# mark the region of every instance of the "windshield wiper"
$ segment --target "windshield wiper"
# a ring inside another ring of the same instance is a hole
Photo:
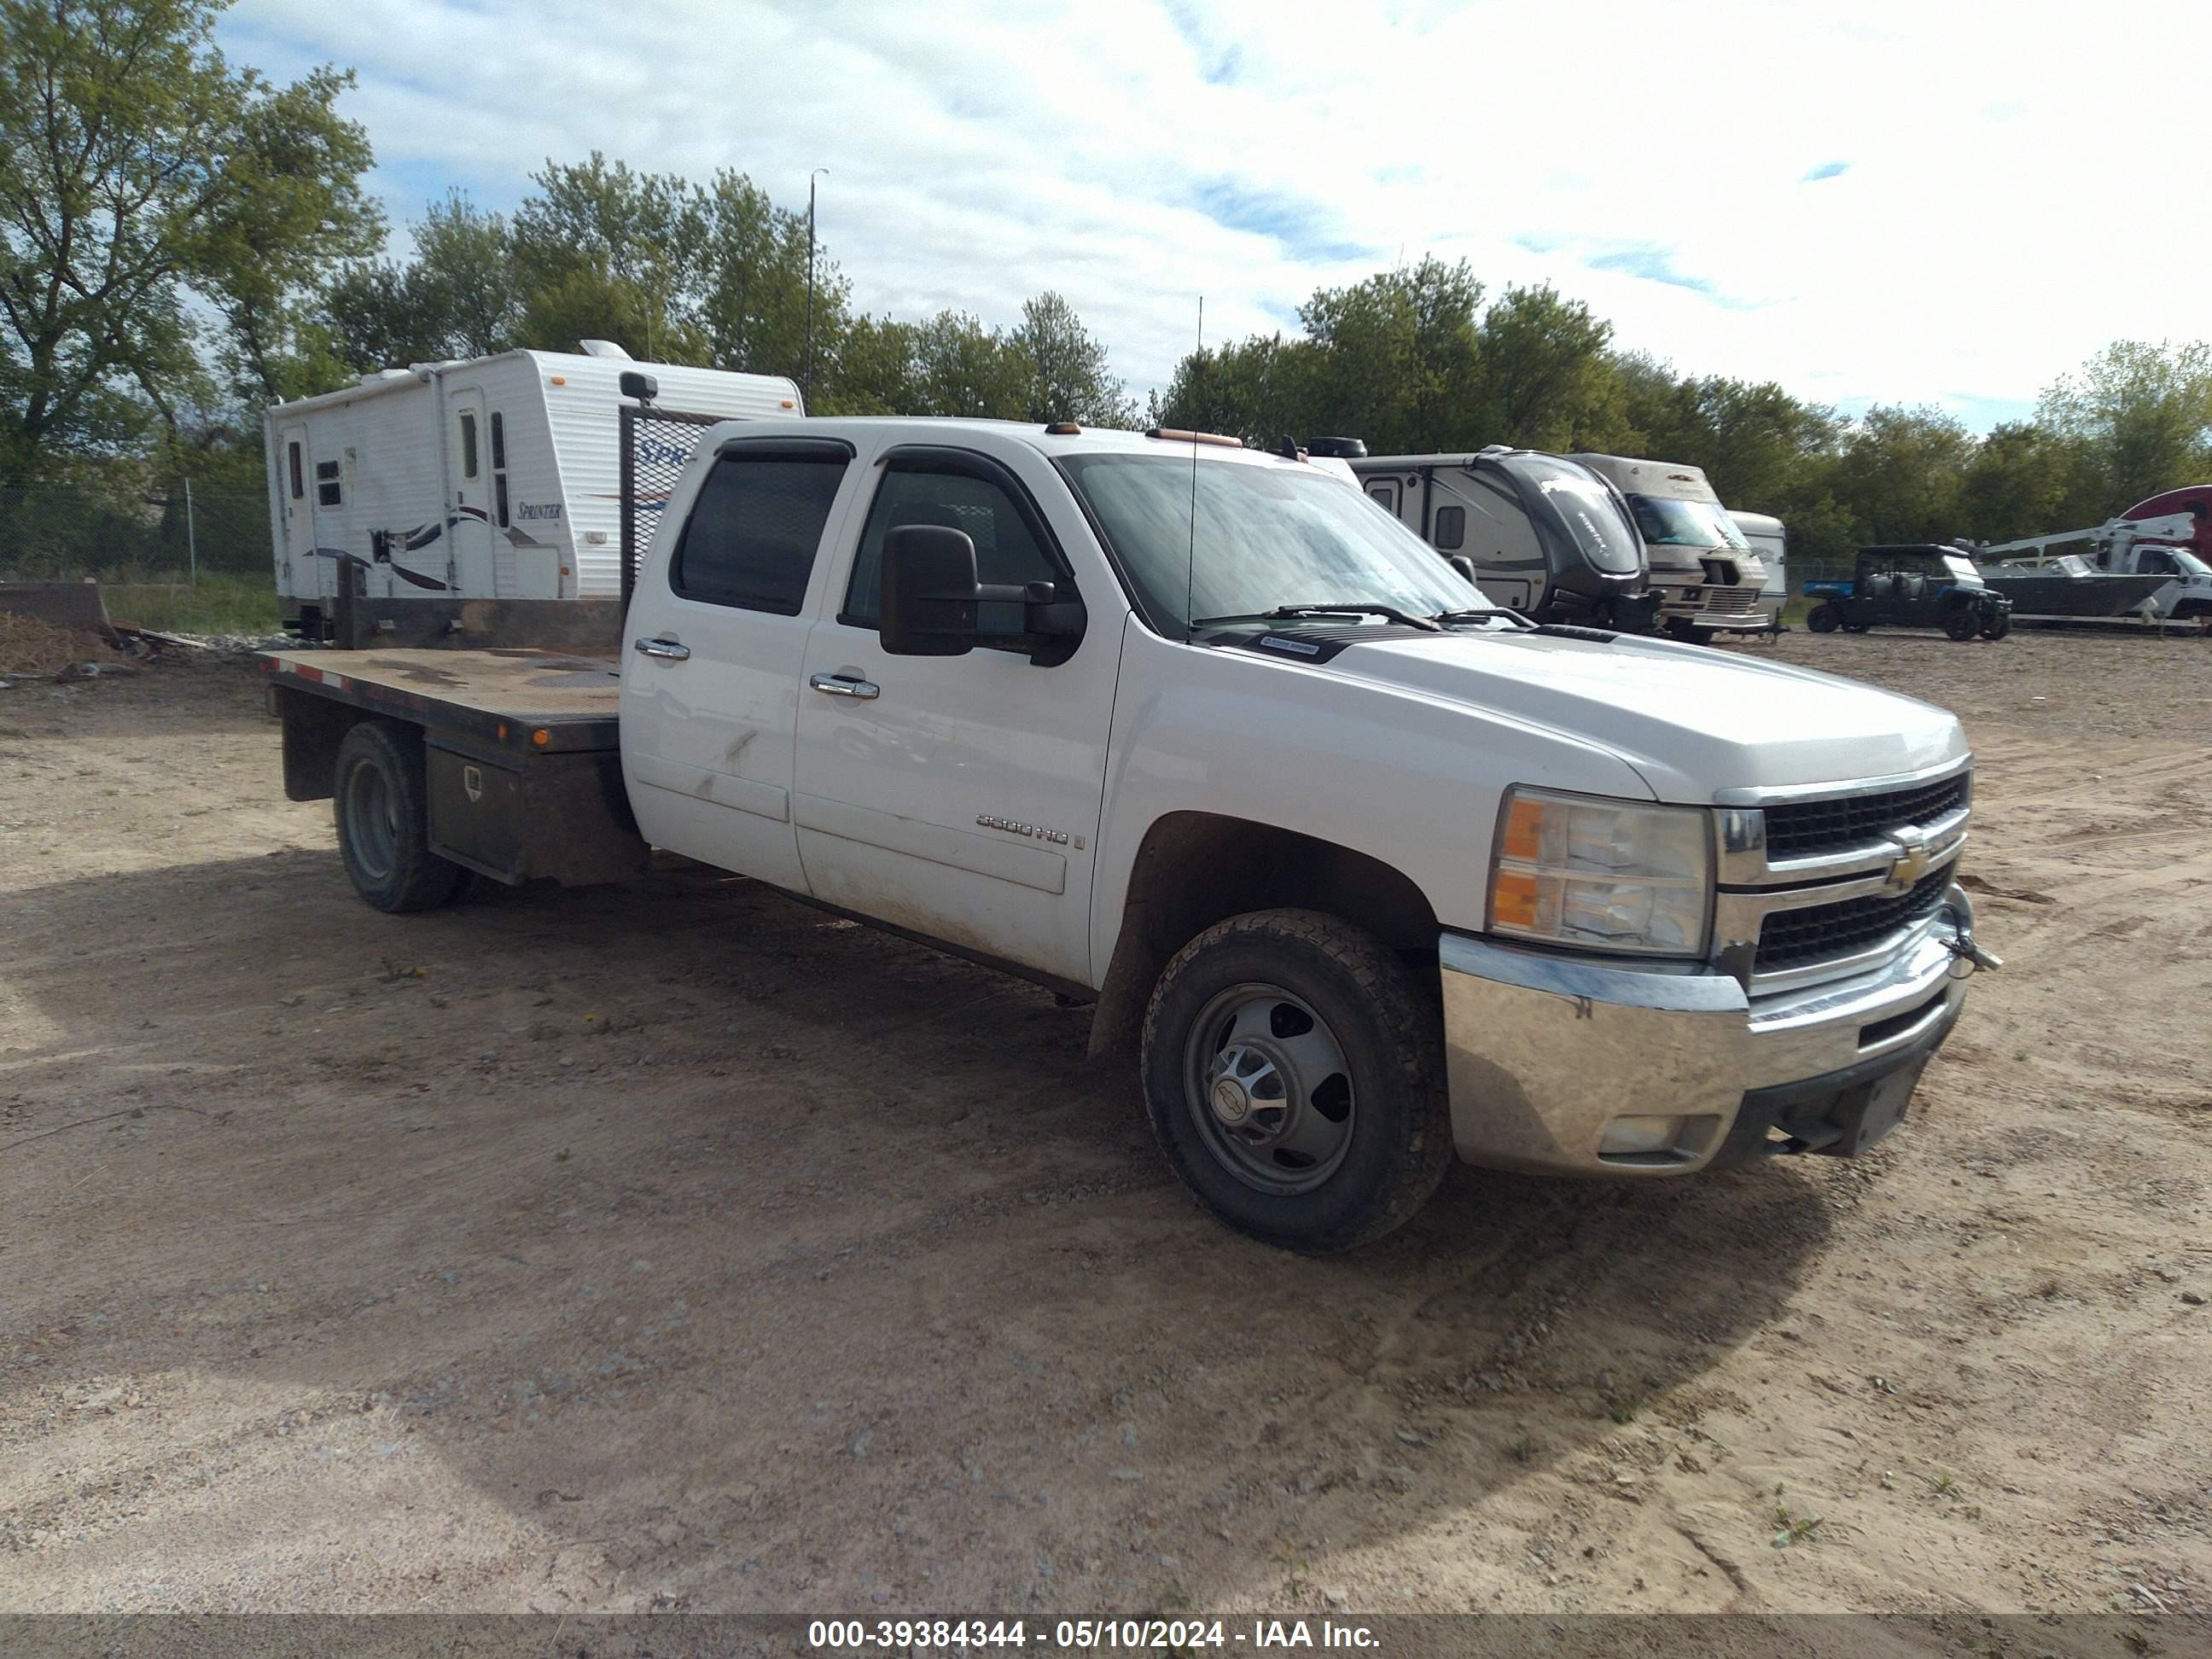
[[[1507,621],[1523,629],[1535,626],[1532,620],[1521,613],[1502,606],[1492,606],[1477,609],[1466,609],[1437,613],[1431,620],[1445,626],[1495,620]]]
[[[1378,616],[1397,624],[1427,631],[1443,631],[1440,624],[1430,618],[1414,616],[1395,606],[1378,603],[1357,602],[1339,604],[1305,604],[1278,606],[1258,616],[1261,620],[1283,620],[1340,614]],[[1205,625],[1206,622],[1230,621],[1240,618],[1213,618],[1194,623],[1194,626]]]

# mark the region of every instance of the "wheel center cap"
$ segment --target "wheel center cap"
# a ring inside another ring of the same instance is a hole
[[[1243,1088],[1235,1079],[1224,1077],[1215,1083],[1212,1091],[1212,1104],[1217,1116],[1224,1123],[1237,1124],[1244,1121],[1250,1110],[1249,1100]]]

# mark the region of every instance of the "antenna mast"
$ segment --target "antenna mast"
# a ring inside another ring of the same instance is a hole
[[[1199,458],[1198,419],[1194,410],[1192,426],[1192,472],[1191,478],[1189,544],[1187,560],[1187,579],[1185,625],[1186,642],[1192,637],[1192,622],[1194,612],[1194,568]],[[1197,345],[1194,359],[1194,381],[1203,373],[1203,295],[1198,297]]]

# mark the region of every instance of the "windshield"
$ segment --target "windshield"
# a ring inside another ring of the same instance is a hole
[[[2212,576],[2212,567],[2197,556],[2177,548],[2169,550],[2180,573],[2187,576]]]
[[[1478,590],[1389,513],[1335,477],[1309,469],[1218,461],[1197,463],[1187,453],[1097,453],[1064,457],[1060,464],[1098,521],[1150,617],[1187,628],[1192,617],[1252,617],[1284,605],[1384,605],[1419,616],[1492,608]],[[1191,530],[1194,500],[1198,533]]]
[[[1523,483],[1525,496],[1537,502],[1552,524],[1594,568],[1610,574],[1632,574],[1644,562],[1635,532],[1623,518],[1613,493],[1601,479],[1577,465],[1546,456],[1526,456],[1501,460],[1498,465]]]
[[[1714,548],[1747,549],[1747,544],[1738,528],[1718,504],[1632,495],[1628,498],[1644,541],[1649,544]]]
[[[1979,572],[1972,559],[1957,556],[1944,556],[1943,563],[1952,576],[1964,582],[1979,583]]]

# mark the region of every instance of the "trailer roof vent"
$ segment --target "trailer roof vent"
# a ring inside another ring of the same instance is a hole
[[[383,369],[362,374],[359,378],[359,384],[364,386],[376,386],[395,380],[405,380],[414,378],[412,372],[404,368],[387,368]]]
[[[586,356],[627,362],[633,361],[630,354],[621,345],[612,341],[601,338],[585,338],[579,342],[580,350]]]
[[[1363,440],[1354,437],[1334,436],[1308,438],[1304,447],[1310,457],[1347,459],[1367,458],[1369,452]]]

